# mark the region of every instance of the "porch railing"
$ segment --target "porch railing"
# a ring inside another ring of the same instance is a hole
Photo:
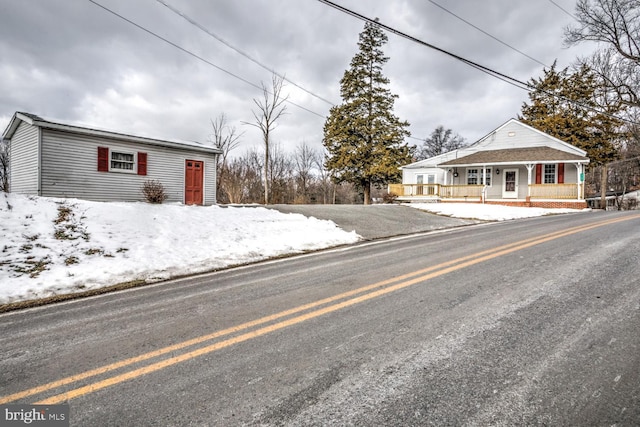
[[[398,196],[439,196],[441,184],[389,184],[389,193],[394,194]]]
[[[468,198],[481,198],[482,196],[483,185],[447,185],[441,187],[441,198],[455,198],[459,199]]]
[[[532,199],[578,199],[578,191],[577,184],[529,184],[530,195]]]
[[[423,197],[427,198],[431,197],[436,198],[481,198],[483,185],[452,185],[430,184],[388,184],[388,192],[397,196]]]
[[[453,199],[482,198],[483,185],[452,185],[430,184],[388,184],[388,192],[400,197],[420,197],[438,199]],[[529,186],[530,194],[532,199],[578,199],[578,189],[576,184],[533,184]]]

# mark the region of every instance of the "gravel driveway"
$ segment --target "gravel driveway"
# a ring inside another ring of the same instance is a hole
[[[355,230],[357,234],[368,240],[435,230],[449,228],[478,223],[483,221],[469,220],[445,217],[418,210],[407,206],[391,204],[377,204],[373,205],[271,205],[267,207],[285,213],[297,213],[320,219],[331,220],[344,230],[349,231]]]

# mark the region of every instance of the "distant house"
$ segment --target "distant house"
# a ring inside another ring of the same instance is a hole
[[[585,151],[531,127],[515,119],[511,119],[475,143],[467,147],[407,165],[402,167],[402,184],[391,184],[388,191],[403,201],[481,202],[521,206],[587,208],[584,196],[584,168],[589,162]]]
[[[157,180],[163,185],[168,196],[167,202],[181,202],[186,204],[209,205],[216,203],[216,157],[221,150],[196,143],[170,141],[136,136],[47,120],[29,113],[16,112],[2,136],[9,141],[10,175],[10,191],[16,193],[51,197],[74,198],[98,201],[144,201],[141,189],[146,180]]]

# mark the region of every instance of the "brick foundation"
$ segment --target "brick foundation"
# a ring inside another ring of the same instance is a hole
[[[512,201],[504,200],[486,200],[485,204],[499,205],[519,207],[528,207],[551,208],[576,209],[584,209],[588,207],[586,201],[570,200],[543,200],[545,201],[527,200]],[[464,203],[464,201],[457,200],[455,201],[441,200],[445,203]],[[471,200],[466,203],[482,203],[481,201]]]

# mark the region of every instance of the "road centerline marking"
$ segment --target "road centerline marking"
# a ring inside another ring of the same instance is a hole
[[[522,240],[452,260],[332,296],[209,334],[198,337],[127,359],[6,396],[0,398],[0,405],[99,375],[172,352],[245,330],[349,297],[353,298],[322,308],[249,332],[175,356],[84,386],[59,394],[38,402],[44,404],[54,404],[86,394],[190,359],[290,326],[354,305],[445,274],[519,250],[582,231],[622,221],[639,218],[637,215],[592,223]]]

